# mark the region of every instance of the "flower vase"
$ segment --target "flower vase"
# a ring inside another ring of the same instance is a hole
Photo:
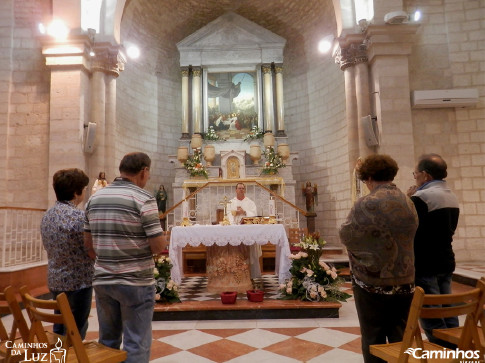
[[[180,163],[182,167],[187,160],[188,158],[188,148],[186,147],[179,147],[177,151],[177,159]]]
[[[207,163],[207,166],[212,166],[212,162],[214,161],[215,157],[215,147],[212,145],[206,145],[204,148],[204,158]]]
[[[288,144],[285,144],[281,143],[283,144],[278,144],[277,149],[277,151],[281,158],[285,164],[290,155],[290,150]]]
[[[250,152],[249,152],[251,160],[253,161],[253,165],[258,165],[261,158],[262,153],[261,152],[261,148],[259,144],[259,143],[255,144],[251,144],[250,147]]]

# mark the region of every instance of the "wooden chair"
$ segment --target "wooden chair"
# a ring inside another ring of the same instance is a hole
[[[8,313],[12,314],[13,322],[11,332],[9,335],[9,340],[14,341],[16,346],[20,346],[20,343],[27,343],[29,336],[29,327],[25,319],[13,288],[9,286],[0,295],[0,301],[5,301],[7,304]],[[3,343],[0,347],[0,356],[5,355],[5,362],[16,362],[25,358],[25,351],[29,352],[29,349],[20,349],[15,356],[11,355],[11,349],[3,349],[6,348]],[[46,335],[50,343],[54,344],[60,336],[50,331],[46,331]],[[0,311],[3,315],[5,310],[5,306],[1,306]]]
[[[473,316],[481,299],[482,291],[480,288],[475,288],[469,291],[455,294],[437,295],[425,295],[424,290],[420,287],[416,287],[413,299],[411,305],[402,342],[372,345],[370,347],[370,353],[388,362],[396,362],[400,363],[417,362],[422,360],[414,358],[411,354],[406,352],[409,348],[422,349],[417,353],[421,355],[423,351],[432,351],[436,358],[426,360],[429,362],[453,362],[453,358],[444,358],[449,350],[441,346],[425,341],[423,342],[419,325],[418,318],[445,318],[455,316],[469,315]],[[460,348],[469,346],[472,334],[468,330],[471,324],[465,324],[467,331],[463,336],[459,345]],[[452,305],[447,307],[442,307],[442,305]]]
[[[474,332],[472,339],[474,345],[468,348],[472,349],[479,350],[484,357],[485,353],[485,309],[484,311],[485,303],[485,277],[482,277],[480,281],[477,282],[477,287],[482,289],[482,296],[472,320],[472,316],[468,321],[464,322],[470,324]],[[468,338],[463,333],[464,329],[464,325],[463,327],[450,328],[446,329],[437,329],[433,330],[433,335],[440,339],[450,342],[457,345],[461,345],[461,340]]]
[[[0,314],[3,316],[11,313],[13,320],[10,333],[7,333],[3,324],[0,320],[0,355],[4,360],[6,362],[16,362],[24,358],[23,351],[22,349],[22,354],[12,355],[12,345],[18,346],[22,343],[27,341],[29,330],[21,309],[12,287],[9,286],[5,288],[3,293],[0,293]],[[6,341],[10,341],[15,344],[6,344]]]
[[[21,287],[20,292],[25,305],[28,311],[31,320],[31,324],[28,343],[38,342],[39,343],[45,343],[46,348],[40,348],[35,351],[38,353],[45,353],[49,354],[53,351],[59,352],[60,349],[66,349],[66,357],[65,362],[72,362],[91,363],[98,362],[115,363],[125,361],[127,356],[126,351],[110,348],[93,341],[89,341],[83,342],[78,330],[66,295],[63,293],[57,296],[56,300],[44,300],[35,298],[31,296],[25,287]],[[63,341],[58,341],[55,345],[48,341],[42,322],[51,323],[64,324],[66,330],[66,334]],[[54,310],[59,310],[61,314],[55,314]]]

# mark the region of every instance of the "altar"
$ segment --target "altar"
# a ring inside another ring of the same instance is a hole
[[[186,227],[177,226],[172,229],[169,250],[169,255],[172,261],[173,266],[171,272],[172,279],[178,284],[180,284],[183,276],[182,262],[182,248],[187,245],[194,246],[198,246],[201,244],[207,246],[238,246],[242,245],[249,246],[255,244],[263,245],[269,243],[276,245],[275,268],[275,273],[278,277],[279,283],[284,283],[290,276],[290,250],[288,241],[284,226],[280,224],[262,224],[258,225],[197,225]]]

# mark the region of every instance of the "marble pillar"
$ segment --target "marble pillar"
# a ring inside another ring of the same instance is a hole
[[[285,132],[284,115],[284,103],[283,80],[283,64],[279,64],[275,66],[275,76],[276,98],[276,115],[277,131],[276,136],[281,137],[286,136]]]
[[[181,129],[183,139],[189,139],[189,71],[188,67],[181,67],[182,83],[182,131]]]
[[[201,89],[201,74],[202,72],[200,67],[194,67],[192,70],[192,104],[193,120],[192,118],[193,126],[193,133],[201,133],[202,131],[201,125],[202,121],[202,105],[201,94],[202,96]]]
[[[262,65],[263,81],[263,96],[264,118],[264,131],[269,132],[273,130],[274,117],[273,100],[273,92],[272,71],[270,63]]]

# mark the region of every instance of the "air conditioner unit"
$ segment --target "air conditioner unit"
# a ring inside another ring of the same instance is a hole
[[[478,103],[478,89],[450,89],[446,90],[425,90],[413,91],[412,98],[412,103],[414,108],[432,108],[455,107],[461,107],[472,106]]]

